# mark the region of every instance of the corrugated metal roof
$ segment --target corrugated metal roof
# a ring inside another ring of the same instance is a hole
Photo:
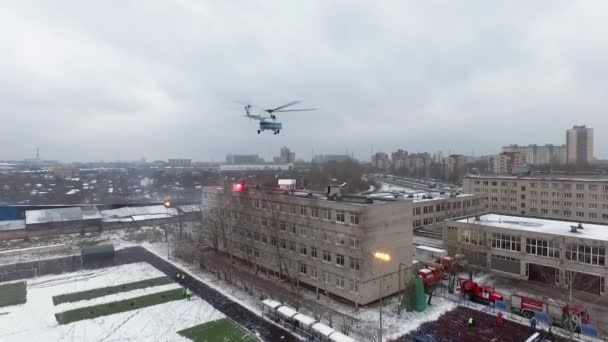
[[[26,210],[26,224],[37,224],[53,222],[58,222],[73,221],[82,220],[83,216],[81,208],[77,207],[73,207],[69,208],[50,209],[36,210]]]

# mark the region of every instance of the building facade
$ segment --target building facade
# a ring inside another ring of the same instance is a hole
[[[530,165],[566,164],[566,145],[555,145],[551,144],[539,145],[533,144],[526,146],[515,145],[502,146],[502,152],[512,153],[511,152],[520,154],[522,159],[521,162]]]
[[[203,189],[202,199],[203,215],[203,238],[212,246],[265,270],[269,270],[276,275],[295,279],[322,293],[328,293],[358,304],[365,304],[378,300],[382,291],[383,297],[395,293],[399,290],[399,267],[403,264],[402,282],[405,277],[405,269],[412,265],[413,247],[412,218],[412,200],[383,201],[367,200],[350,201],[346,195],[335,201],[329,197],[310,193],[265,191],[253,189],[243,192],[233,192],[220,187],[208,187]],[[387,262],[374,257],[374,253],[391,257]]]
[[[381,152],[377,152],[371,156],[371,163],[372,167],[378,170],[388,171],[391,165],[389,157],[387,153]]]
[[[262,158],[260,158],[257,154],[249,155],[241,155],[229,154],[227,155],[226,156],[226,163],[229,164],[235,164],[239,165],[244,164],[257,164],[262,163],[264,162]]]
[[[449,255],[464,254],[468,262],[475,266],[509,274],[514,276],[567,288],[571,286],[575,290],[604,295],[606,291],[605,281],[608,274],[605,252],[608,247],[608,226],[593,224],[582,224],[582,229],[578,229],[574,233],[572,226],[578,227],[578,221],[562,221],[492,214],[476,216],[444,221],[443,238]]]
[[[191,159],[169,159],[168,162],[169,166],[174,167],[191,167]]]
[[[572,220],[584,222],[608,224],[608,178],[580,177],[576,178],[541,176],[466,176],[463,180],[463,192],[468,193],[481,194],[487,196],[486,209],[490,211],[505,214],[530,216],[557,219]]]
[[[574,126],[573,128],[566,131],[566,138],[567,160],[567,164],[585,164],[593,161],[593,129],[584,125],[580,126]]]
[[[490,160],[491,169],[494,174],[512,174],[514,170],[522,169],[524,163],[522,156],[519,152],[503,152],[496,156],[491,157]]]
[[[440,223],[449,218],[459,217],[485,211],[485,205],[486,195],[463,194],[451,197],[430,199],[414,200],[412,216],[413,218],[412,224],[414,229],[421,227]]]

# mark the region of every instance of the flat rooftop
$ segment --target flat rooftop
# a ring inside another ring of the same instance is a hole
[[[545,234],[597,240],[608,241],[608,225],[593,224],[587,223],[583,223],[583,229],[579,229],[577,233],[570,232],[571,226],[578,226],[579,221],[566,221],[536,218],[525,217],[495,214],[485,214],[478,217],[480,218],[478,222],[474,216],[455,220],[455,222],[474,224],[514,230],[518,231],[537,232]]]

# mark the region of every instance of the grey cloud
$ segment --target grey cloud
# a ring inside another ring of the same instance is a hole
[[[579,122],[596,128],[596,155],[605,157],[608,143],[602,134],[608,123],[605,103],[608,44],[605,39],[608,28],[601,15],[608,5],[599,2],[540,1],[536,2],[438,1],[393,1],[378,3],[345,1],[314,1],[299,3],[279,1],[166,1],[89,2],[67,1],[22,1],[11,4],[0,16],[7,29],[0,32],[4,52],[0,58],[0,97],[3,121],[13,126],[0,135],[0,159],[21,158],[30,154],[31,145],[39,145],[49,158],[68,160],[189,157],[196,159],[222,159],[227,152],[250,152],[270,156],[285,144],[307,158],[312,152],[341,153],[348,149],[366,160],[371,149],[388,151],[399,147],[414,150],[491,153],[508,143],[563,143],[565,129]],[[270,106],[294,99],[304,100],[304,105],[320,108],[315,112],[282,115],[286,129],[279,135],[257,135],[255,125],[242,117],[242,109],[232,101],[243,100]]]

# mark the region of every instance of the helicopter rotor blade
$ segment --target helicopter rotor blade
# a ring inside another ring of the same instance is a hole
[[[292,101],[288,103],[277,107],[272,109],[266,109],[267,112],[270,113],[274,112],[287,107],[300,103],[300,101]]]
[[[318,109],[316,108],[308,108],[304,109],[295,109],[279,110],[273,111],[276,112],[290,112],[307,111],[312,111]]]

